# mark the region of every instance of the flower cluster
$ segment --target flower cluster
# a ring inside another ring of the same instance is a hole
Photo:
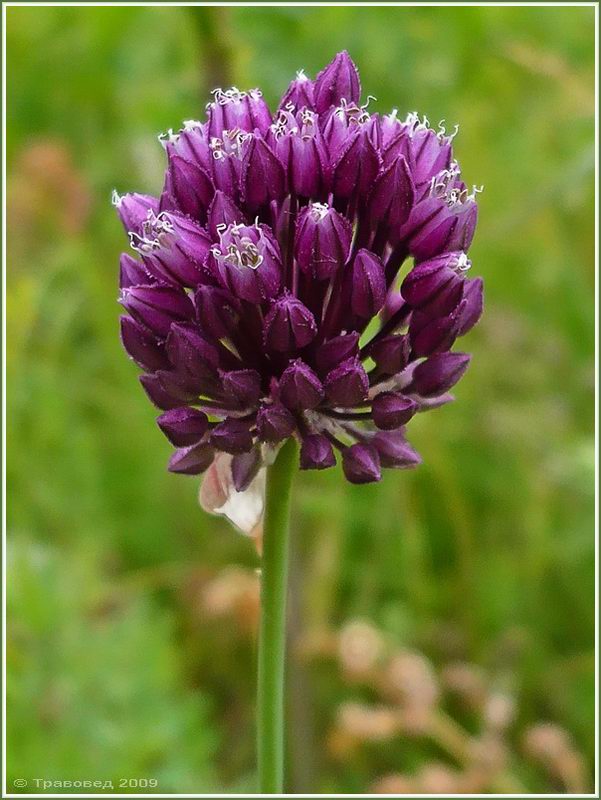
[[[380,480],[382,467],[409,468],[419,463],[419,456],[405,440],[405,426],[416,412],[450,401],[448,391],[467,369],[469,355],[451,352],[452,344],[478,321],[482,306],[482,281],[465,277],[470,264],[466,254],[474,233],[477,215],[475,192],[467,189],[452,153],[452,134],[433,129],[413,112],[402,122],[395,114],[370,113],[362,102],[358,71],[346,51],[341,53],[313,80],[298,72],[273,115],[259,91],[216,90],[204,121],[187,121],[180,133],[161,136],[168,160],[163,191],[159,198],[133,193],[113,198],[137,258],[123,253],[120,265],[121,302],[128,313],[121,321],[123,347],[143,371],[140,380],[151,401],[163,411],[157,424],[176,448],[168,464],[171,471],[188,474],[204,473],[219,453],[228,454],[232,486],[244,492],[274,448],[291,435],[299,439],[301,470],[333,467],[338,452],[346,478],[355,484]],[[414,267],[400,280],[401,267],[408,257],[414,258]]]

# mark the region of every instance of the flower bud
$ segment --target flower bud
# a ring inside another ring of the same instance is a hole
[[[409,327],[409,335],[414,356],[426,356],[438,352],[449,350],[452,346],[457,336],[459,328],[459,318],[466,304],[464,300],[455,311],[448,315],[432,319],[429,315],[414,310]]]
[[[328,159],[322,139],[315,120],[311,118],[311,112],[305,110],[302,114],[304,120],[295,131],[284,135],[277,143],[277,154],[285,169],[288,177],[288,188],[291,193],[306,198],[318,196],[324,193],[327,181],[326,167]]]
[[[238,403],[241,407],[252,406],[256,404],[261,395],[261,377],[257,371],[250,369],[243,369],[226,372],[221,374],[222,383],[226,394]]]
[[[180,448],[173,453],[169,460],[168,467],[169,471],[182,474],[196,475],[206,471],[213,461],[214,455],[214,449],[207,444],[201,443],[186,447]]]
[[[138,285],[149,285],[157,282],[157,279],[148,272],[145,265],[127,253],[121,253],[120,260],[119,288],[123,289]]]
[[[327,397],[334,405],[347,408],[357,405],[366,399],[369,389],[369,379],[359,359],[355,357],[346,360],[328,374],[324,383],[324,387]]]
[[[381,464],[385,468],[413,468],[421,463],[421,456],[406,442],[403,433],[394,431],[396,432],[378,432],[371,440],[371,444],[377,451],[379,455]]]
[[[157,422],[160,428],[171,443],[177,447],[189,446],[197,443],[202,439],[208,428],[208,419],[205,413],[192,407],[180,407],[167,411],[157,418]]]
[[[353,262],[351,284],[351,306],[353,313],[364,319],[368,319],[375,315],[382,307],[386,298],[386,282],[383,264],[380,259],[368,250],[360,249]]]
[[[468,354],[444,352],[432,355],[426,360],[418,365],[413,372],[411,385],[405,389],[424,397],[435,397],[449,390],[461,378],[468,366],[471,358]]]
[[[301,445],[300,458],[300,467],[302,470],[315,469],[320,470],[335,466],[336,460],[334,452],[331,444],[327,437],[321,434],[311,434],[303,437]]]
[[[207,125],[196,121],[186,121],[182,130],[175,134],[171,131],[159,137],[166,151],[169,158],[176,155],[193,164],[205,171],[209,176],[211,171],[211,152]]]
[[[417,260],[425,260],[445,251],[467,251],[471,243],[475,229],[477,218],[477,205],[473,198],[469,196],[449,204],[443,199],[434,197],[423,201],[415,206],[415,210],[423,206],[421,217],[427,216],[427,221],[421,224],[416,232],[411,237],[409,241],[410,251]],[[411,227],[414,222],[410,216],[407,226]]]
[[[375,425],[382,430],[394,430],[407,423],[416,412],[418,408],[417,404],[411,399],[402,395],[392,392],[382,392],[373,399],[372,406],[372,415]]]
[[[258,473],[262,465],[262,461],[260,448],[255,446],[249,452],[237,454],[232,458],[231,467],[232,478],[235,490],[238,492],[242,492],[246,490]]]
[[[294,431],[296,424],[294,417],[286,407],[275,400],[272,404],[260,406],[256,419],[258,436],[260,440],[271,444],[275,444],[287,438]]]
[[[347,51],[342,51],[336,55],[332,61],[318,74],[314,82],[314,89],[315,107],[318,113],[326,112],[330,107],[339,105],[342,100],[352,103],[358,103],[360,98],[361,90],[359,75],[357,68],[350,57]]]
[[[170,365],[164,348],[148,330],[130,317],[122,316],[120,320],[121,330],[121,340],[127,353],[143,370],[150,371],[166,368]]]
[[[345,105],[331,110],[328,115],[323,115],[320,119],[323,134],[323,138],[328,156],[328,164],[333,165],[337,160],[344,147],[349,141],[353,133],[356,132],[357,124],[356,117],[351,115]]]
[[[391,113],[380,116],[380,129],[381,147],[384,152],[389,143],[395,139],[402,130],[402,124],[398,117],[398,109],[394,109]]]
[[[431,315],[442,315],[451,313],[459,304],[463,295],[464,280],[461,273],[469,269],[471,263],[465,254],[460,252],[450,252],[439,255],[418,264],[408,273],[401,286],[401,292],[403,297],[412,307],[417,308]]]
[[[356,132],[342,149],[333,167],[332,184],[333,191],[336,196],[342,198],[348,198],[352,196],[365,197],[375,180],[380,168],[380,157],[369,136],[367,130],[362,128]]]
[[[281,200],[285,193],[285,175],[283,166],[273,151],[263,139],[253,133],[249,138],[242,162],[240,182],[242,201],[252,212],[274,200]]]
[[[199,166],[177,155],[170,155],[168,171],[169,179],[169,193],[176,203],[179,210],[194,219],[202,221],[206,220],[207,210],[213,197],[214,189],[212,181],[208,174]]]
[[[236,128],[231,130],[224,130],[220,137],[212,137],[209,144],[211,155],[211,176],[215,188],[222,191],[231,198],[234,202],[238,203],[240,194],[240,179],[242,167],[242,162],[251,135]]]
[[[158,212],[158,202],[157,198],[147,195],[136,193],[127,193],[120,196],[115,190],[112,196],[112,200],[126,232],[137,232],[138,233],[150,210],[154,213]]]
[[[220,231],[231,225],[238,223],[246,224],[244,215],[231,199],[218,189],[215,193],[208,211],[208,217],[207,228],[212,239],[218,239]]]
[[[351,483],[361,484],[379,481],[381,479],[380,464],[380,458],[377,450],[373,446],[364,444],[355,444],[342,450],[342,460],[343,470],[346,477]]]
[[[217,375],[217,369],[219,365],[219,353],[216,347],[202,335],[195,323],[179,324],[172,325],[166,341],[166,350],[172,365],[179,371],[200,378]]]
[[[323,398],[323,387],[317,376],[301,359],[297,359],[286,368],[281,377],[279,384],[279,392],[281,401],[291,410],[303,410],[316,408]]]
[[[298,216],[295,239],[295,254],[298,265],[303,272],[308,273],[318,280],[324,280],[330,277],[345,264],[349,256],[352,237],[352,227],[344,217],[332,208],[320,203],[314,203],[301,211]]]
[[[286,110],[291,107],[297,111],[306,108],[314,111],[314,103],[315,103],[313,82],[300,70],[296,75],[296,77],[289,85],[280,102],[279,110]]]
[[[382,338],[378,341],[370,348],[369,353],[370,357],[374,360],[379,370],[385,374],[393,375],[403,370],[409,361],[411,348],[409,338],[406,334],[399,335],[394,334]]]
[[[190,287],[194,287],[204,279],[203,266],[209,253],[211,241],[206,231],[195,222],[177,212],[163,212],[157,216],[152,213],[142,226],[142,235],[130,234],[132,249],[141,254],[148,269],[160,279]]]
[[[350,357],[358,355],[359,332],[353,331],[352,333],[341,335],[333,338],[321,344],[317,350],[315,358],[318,370],[322,373],[328,373],[343,361]]]
[[[199,402],[199,397],[201,393],[207,393],[210,389],[211,377],[207,378],[199,377],[198,374],[193,375],[183,370],[173,369],[160,370],[155,373],[160,387],[170,396],[179,399],[178,406],[187,405],[193,405]],[[204,385],[208,380],[209,386]]]
[[[383,323],[387,322],[393,317],[398,318],[401,314],[401,321],[405,319],[406,315],[410,313],[410,309],[399,292],[394,289],[390,289],[387,294],[384,306],[380,312],[380,316]],[[402,307],[406,307],[404,311]]]
[[[228,417],[222,422],[215,426],[210,435],[210,442],[215,448],[234,455],[250,451],[252,447],[253,441],[248,421],[244,421],[233,417]]]
[[[193,305],[184,291],[173,286],[156,285],[154,286],[134,286],[122,290],[120,302],[137,321],[144,325],[160,337],[166,337],[173,323],[187,320],[192,318],[194,313]]]
[[[458,336],[464,336],[479,321],[483,308],[483,282],[481,278],[476,278],[471,280],[466,280],[464,284],[464,305],[463,309],[459,314],[459,325]]]
[[[279,247],[266,227],[261,225],[248,226],[240,224],[233,224],[219,234],[219,244],[212,247],[211,252],[218,279],[234,296],[252,303],[257,303],[274,296],[279,292],[282,279]]]
[[[416,186],[422,187],[427,185],[433,177],[450,167],[452,152],[452,137],[446,136],[443,130],[439,132],[429,128],[426,121],[421,122],[415,113],[411,113],[402,125],[402,134],[397,146],[406,157],[412,172]]]
[[[171,395],[162,387],[156,374],[143,374],[138,377],[141,385],[149,399],[155,406],[163,410],[166,410],[182,406],[181,400]]]
[[[278,352],[289,352],[304,347],[312,341],[318,331],[313,314],[305,307],[303,303],[291,294],[286,293],[276,300],[267,314],[264,321],[264,343],[268,349]]]
[[[210,137],[221,137],[224,131],[238,129],[249,132],[258,129],[263,135],[272,122],[271,115],[259,89],[255,89],[248,92],[240,92],[236,87],[226,90],[218,89],[214,91],[214,101],[208,105],[209,122],[208,129]]]
[[[210,286],[199,286],[195,295],[195,302],[197,314],[197,319],[203,330],[216,339],[226,337],[236,329],[239,317],[238,301],[228,292],[222,288]]]
[[[400,156],[378,176],[371,190],[368,202],[370,220],[373,226],[383,222],[387,224],[395,241],[398,239],[398,233],[402,225],[407,222],[415,200],[415,189],[412,177],[407,162],[403,156]]]

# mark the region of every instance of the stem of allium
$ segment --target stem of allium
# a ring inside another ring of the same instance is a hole
[[[267,470],[266,499],[262,550],[261,613],[258,656],[257,729],[259,792],[263,794],[281,794],[283,789],[284,731],[284,681],[286,622],[286,607],[290,502],[293,475],[297,468],[297,443],[291,437],[281,448],[275,461]]]

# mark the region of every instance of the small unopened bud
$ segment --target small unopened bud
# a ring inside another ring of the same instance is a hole
[[[334,452],[330,441],[324,436],[320,434],[311,434],[303,437],[301,446],[300,457],[300,468],[304,470],[314,469],[319,470],[325,469],[334,466],[336,463]]]
[[[381,477],[379,452],[375,448],[369,445],[360,444],[356,444],[346,448],[342,452],[343,466],[343,470],[346,477],[351,483],[360,484],[380,481]]]
[[[323,387],[317,375],[301,360],[297,359],[288,366],[282,375],[279,385],[280,400],[290,409],[297,410],[313,409],[323,400]]]
[[[338,106],[342,100],[355,104],[359,102],[361,89],[358,70],[347,51],[342,51],[336,55],[332,61],[318,74],[314,82],[314,98],[316,111],[321,114],[326,111],[332,106]]]

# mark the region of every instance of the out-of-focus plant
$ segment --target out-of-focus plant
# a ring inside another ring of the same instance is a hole
[[[570,735],[561,725],[543,721],[526,724],[521,720],[520,695],[512,688],[514,676],[505,672],[497,673],[465,660],[444,661],[436,665],[422,650],[398,647],[394,637],[363,618],[350,621],[337,630],[321,628],[302,632],[291,657],[313,670],[334,667],[333,679],[355,696],[340,702],[323,737],[332,765],[351,765],[367,755],[366,764],[384,762],[389,769],[362,788],[366,792],[388,794],[435,794],[524,793],[542,790],[579,793],[589,791],[589,779],[582,754],[575,748]],[[248,636],[254,642],[258,620],[260,586],[257,574],[251,571],[232,566],[202,580],[194,592],[196,613],[209,625],[211,620],[230,633],[225,638],[231,643]],[[390,769],[398,758],[402,768]]]
[[[159,612],[150,598],[133,597],[128,588],[112,578],[109,564],[101,574],[92,549],[82,547],[68,566],[58,548],[19,537],[11,543],[10,560],[13,573],[9,611],[20,608],[8,629],[10,680],[8,734],[16,756],[11,761],[9,779],[25,779],[35,791],[34,779],[65,781],[108,781],[120,793],[141,791],[135,779],[154,779],[162,791],[194,791],[199,787],[218,786],[212,761],[218,737],[209,719],[210,707],[201,692],[182,692],[182,665],[178,651],[173,645],[173,616],[166,611]],[[120,788],[121,778],[135,781]],[[98,764],[98,753],[104,753],[103,764]]]

